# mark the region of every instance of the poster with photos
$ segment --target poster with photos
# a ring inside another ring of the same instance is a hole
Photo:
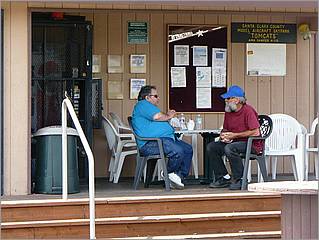
[[[146,85],[146,79],[137,79],[133,78],[131,79],[130,80],[130,99],[137,99],[141,88],[142,87]]]
[[[208,47],[206,46],[193,46],[193,66],[207,66],[208,62]]]
[[[135,55],[135,54],[130,56],[130,72],[133,73],[146,73],[146,55]]]

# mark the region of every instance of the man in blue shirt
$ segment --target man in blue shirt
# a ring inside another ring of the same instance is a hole
[[[191,145],[183,141],[176,139],[174,133],[174,128],[167,122],[176,115],[175,110],[170,110],[166,113],[161,112],[158,107],[159,101],[159,97],[155,86],[148,85],[141,88],[138,98],[138,102],[134,107],[132,115],[132,123],[135,133],[142,137],[152,137],[161,138],[163,144],[164,152],[168,159],[167,169],[169,174],[168,174],[172,188],[184,189],[183,179],[188,176],[190,168],[193,153]],[[152,155],[159,154],[159,149],[156,141],[138,141],[138,146],[143,155]]]

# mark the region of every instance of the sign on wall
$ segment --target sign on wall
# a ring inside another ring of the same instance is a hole
[[[296,43],[296,24],[269,23],[232,23],[231,25],[232,33],[231,38],[231,42],[236,43]]]
[[[128,29],[127,33],[128,41],[129,44],[144,44],[148,43],[148,26],[147,22],[128,22]]]
[[[247,52],[246,56],[247,58],[247,76],[286,76],[286,44],[270,44],[248,43],[246,48]]]

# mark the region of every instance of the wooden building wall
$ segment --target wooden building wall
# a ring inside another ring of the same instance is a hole
[[[131,11],[123,12],[111,12],[93,13],[88,16],[93,20],[94,28],[94,54],[101,54],[103,58],[102,68],[104,73],[100,75],[104,82],[104,94],[103,105],[105,114],[110,111],[118,113],[125,121],[130,114],[136,101],[129,99],[129,78],[146,78],[148,84],[156,85],[161,99],[161,109],[167,110],[167,79],[168,74],[167,61],[167,24],[199,24],[228,25],[228,84],[237,84],[244,87],[249,103],[256,107],[257,111],[264,114],[277,113],[286,113],[296,118],[308,128],[315,115],[314,97],[315,91],[314,82],[314,37],[309,41],[305,41],[298,35],[297,44],[287,44],[287,77],[249,77],[245,75],[245,43],[230,43],[230,22],[273,22],[294,23],[309,22],[309,19],[288,14],[251,14],[247,15],[239,13],[230,14],[226,13],[201,12],[158,12],[152,13],[144,11],[138,12]],[[127,21],[135,21],[146,21],[150,23],[150,42],[146,45],[133,45],[127,44]],[[147,74],[129,74],[129,54],[147,54]],[[106,58],[107,54],[124,54],[124,74],[106,74]],[[107,100],[107,81],[111,80],[117,80],[122,81],[124,100]],[[205,128],[219,128],[223,122],[223,114],[212,113],[203,115]],[[278,167],[278,173],[291,173],[291,162],[279,160]],[[133,174],[134,161],[127,161],[124,170],[126,174]],[[104,151],[104,144],[96,143],[95,153]],[[103,139],[100,132],[96,131],[94,136]],[[202,150],[200,146],[199,151],[199,160],[202,156]],[[186,116],[194,119],[195,115],[187,114]],[[107,163],[105,158],[97,164]],[[106,165],[101,168],[106,170]],[[104,154],[96,154],[101,157]]]
[[[255,107],[259,113],[285,113],[295,117],[308,128],[316,113],[315,108],[315,70],[314,66],[315,46],[315,38],[305,41],[298,35],[296,44],[287,44],[287,77],[249,77],[245,75],[245,43],[231,43],[230,26],[231,22],[254,22],[311,23],[317,22],[317,8],[263,8],[234,6],[223,7],[158,4],[121,4],[99,3],[28,2],[27,7],[32,11],[64,11],[70,14],[82,15],[92,22],[94,27],[93,46],[93,53],[102,56],[102,72],[94,77],[103,78],[103,113],[116,112],[125,120],[130,115],[135,102],[129,99],[129,78],[146,78],[148,84],[156,85],[161,99],[161,108],[167,111],[167,76],[168,72],[167,51],[167,24],[197,24],[228,25],[228,84],[238,84],[245,89],[249,103]],[[107,176],[109,154],[103,131],[94,130],[94,153],[96,160],[96,176]],[[127,21],[147,21],[149,25],[149,44],[132,45],[127,43]],[[147,54],[147,74],[129,74],[129,58],[130,54]],[[107,74],[107,58],[108,54],[124,55],[124,72],[120,74]],[[124,100],[108,100],[107,95],[107,81],[122,81]],[[203,115],[205,128],[219,128],[223,122],[223,113],[211,113]],[[134,157],[124,163],[123,176],[133,176],[135,164]],[[279,160],[278,165],[278,173],[291,173],[290,161]],[[202,159],[202,148],[199,147],[199,159]],[[310,163],[311,168],[310,172],[313,172],[313,163]],[[191,113],[188,117],[195,118]],[[202,161],[200,161],[200,169],[202,166]]]
[[[88,4],[45,3],[44,8],[63,8],[70,9],[73,14],[85,15],[88,20],[92,21],[94,27],[93,46],[93,53],[102,56],[102,73],[95,76],[103,78],[103,113],[116,112],[126,121],[136,101],[129,99],[129,78],[146,78],[148,84],[156,85],[161,99],[161,109],[167,110],[167,77],[168,72],[167,65],[167,24],[197,24],[228,25],[228,84],[237,84],[244,87],[249,103],[255,107],[259,113],[285,113],[295,117],[308,128],[315,115],[314,59],[315,53],[313,37],[309,42],[304,40],[298,35],[296,44],[287,44],[287,77],[248,77],[245,73],[245,43],[231,43],[230,22],[257,22],[294,23],[313,22],[313,17],[307,17],[307,13],[316,12],[317,9],[283,8],[274,8],[210,7],[202,7],[167,5]],[[94,130],[94,151],[96,159],[96,168],[98,176],[107,176],[109,154],[105,154],[107,150],[104,134],[102,130]],[[127,44],[127,21],[145,21],[149,23],[149,44]],[[131,74],[129,70],[129,54],[147,54],[147,74]],[[107,55],[124,55],[124,74],[107,74]],[[107,95],[107,81],[122,81],[124,100],[108,100]],[[203,115],[205,128],[219,128],[223,122],[223,114],[212,113]],[[133,157],[124,163],[123,176],[132,176],[134,172],[135,162]],[[280,159],[278,163],[278,173],[291,173],[291,162]],[[202,160],[202,145],[200,139],[198,156]],[[187,114],[186,117],[194,118],[193,114]],[[202,167],[202,161],[200,161],[200,170]],[[310,163],[311,169],[313,169],[313,163]],[[74,11],[77,7],[80,11]],[[256,172],[256,165],[253,170]]]

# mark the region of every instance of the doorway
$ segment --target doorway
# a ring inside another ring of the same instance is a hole
[[[66,93],[73,102],[74,108],[86,136],[91,146],[92,140],[92,78],[92,24],[82,16],[68,16],[63,13],[32,13],[32,72],[31,117],[31,132],[34,133],[41,128],[54,125],[61,125],[61,105]],[[80,178],[88,178],[88,169],[86,157],[83,155],[79,159],[79,174]],[[68,126],[73,126],[70,121]],[[82,152],[80,148],[79,153]]]

